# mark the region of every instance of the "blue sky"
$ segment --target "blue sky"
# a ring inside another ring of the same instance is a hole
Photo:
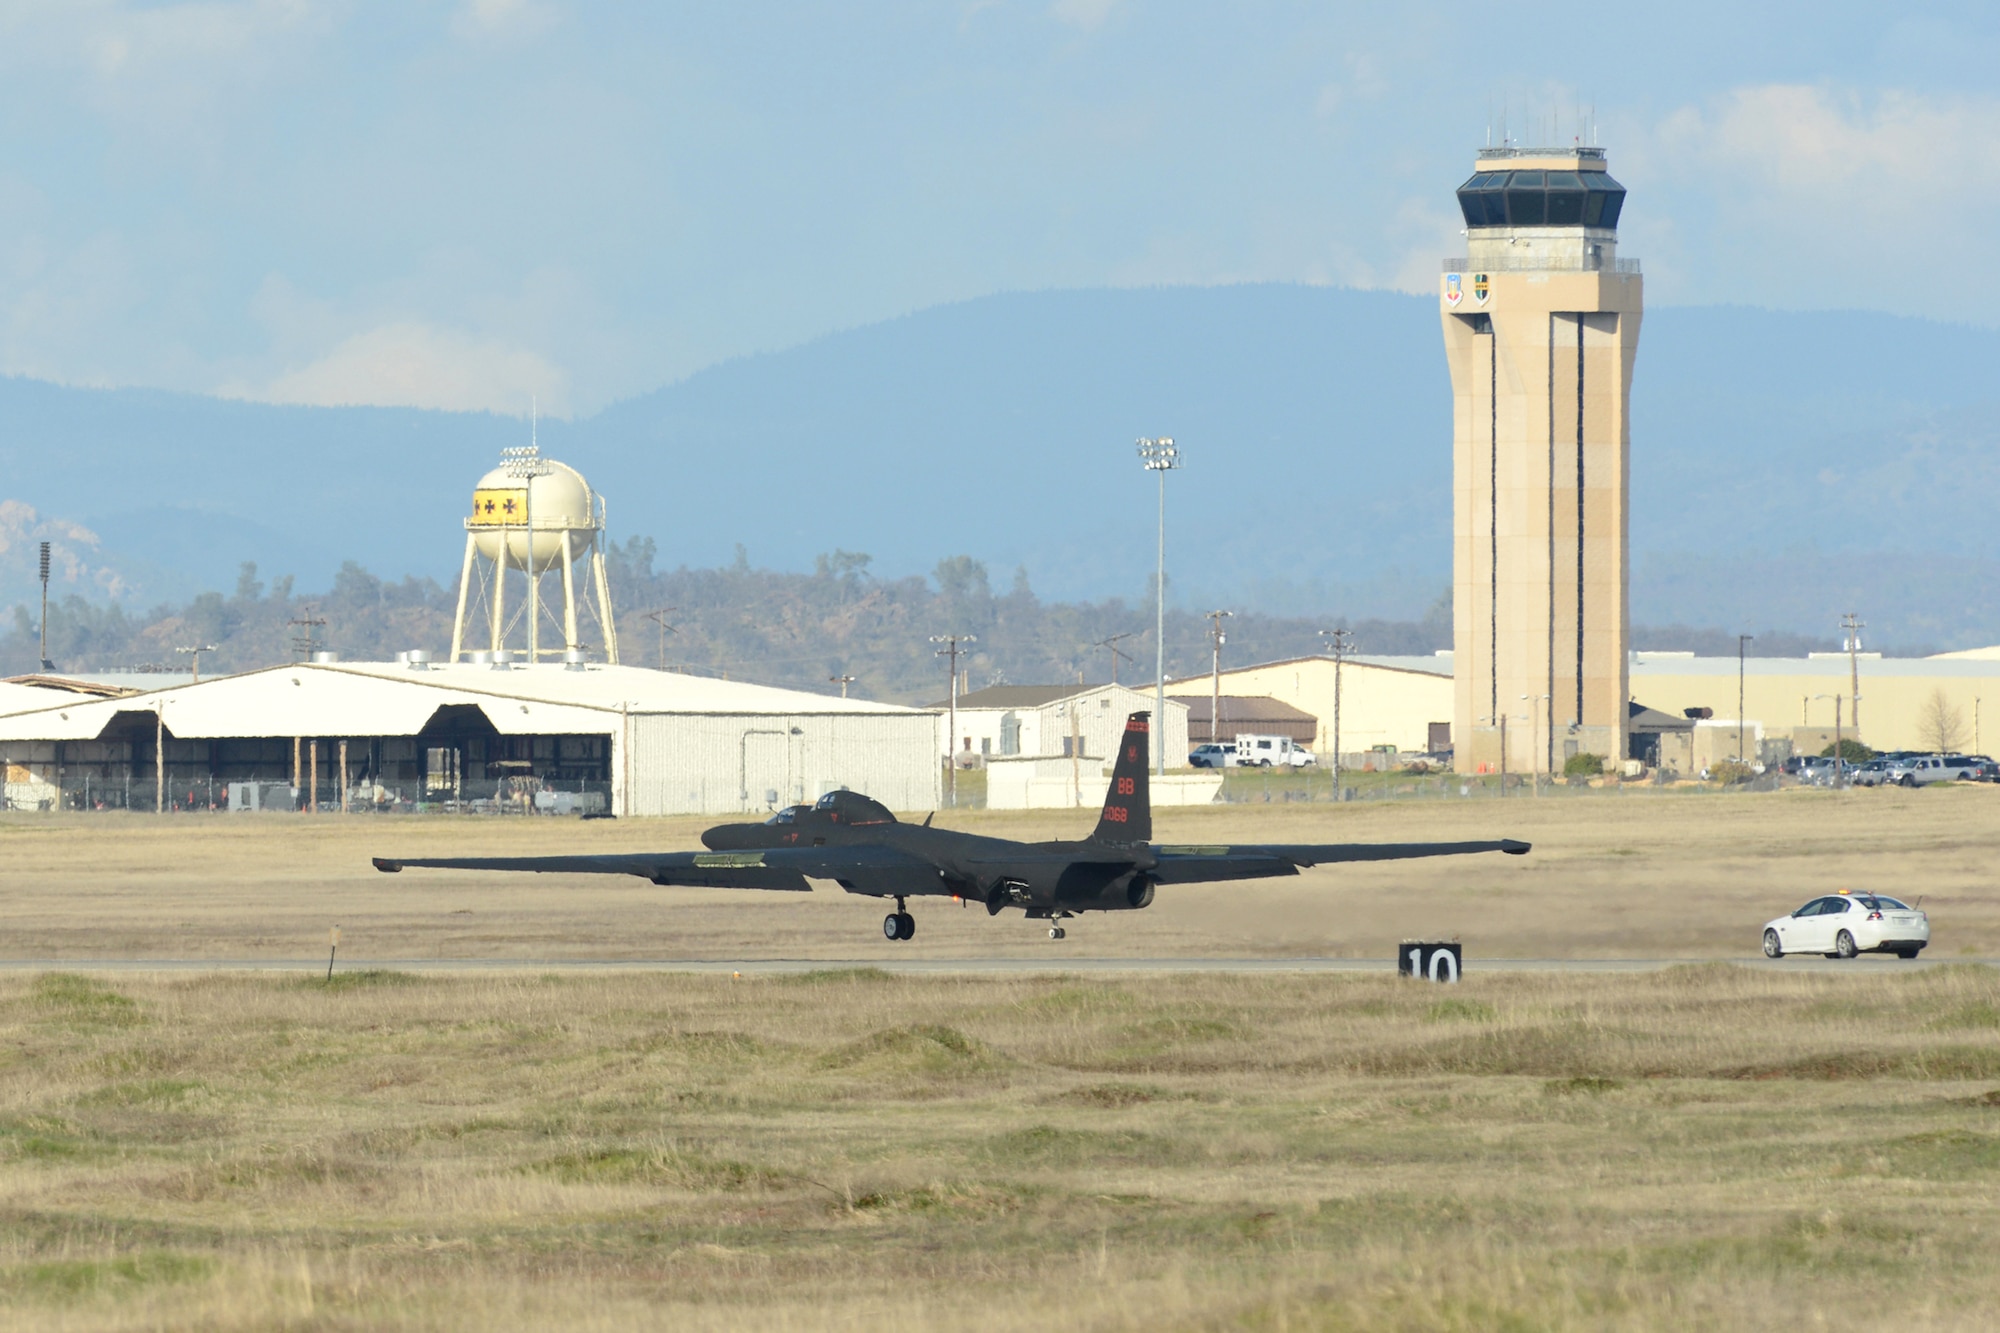
[[[1869,308],[1991,326],[2000,307],[1982,289],[2000,189],[2000,22],[1993,5],[1680,4],[1515,12],[1466,5],[1180,4],[1135,0],[838,4],[563,4],[550,0],[186,3],[0,0],[0,371],[76,384],[154,386],[283,402],[395,404],[582,415],[730,357],[997,290],[1271,280],[1424,290],[1459,242],[1451,193],[1489,129],[1568,141],[1586,107],[1629,190],[1621,250],[1645,261],[1651,302]]]

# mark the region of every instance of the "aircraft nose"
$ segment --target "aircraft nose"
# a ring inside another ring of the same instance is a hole
[[[742,850],[749,846],[745,831],[751,826],[732,824],[716,826],[706,830],[700,835],[702,843],[711,850]]]

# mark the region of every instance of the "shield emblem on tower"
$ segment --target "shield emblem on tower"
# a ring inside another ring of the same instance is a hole
[[[1490,286],[1488,274],[1483,273],[1473,275],[1473,296],[1476,303],[1483,304],[1488,300],[1490,293]]]
[[[1455,306],[1461,302],[1463,294],[1461,283],[1461,275],[1457,273],[1451,273],[1444,276],[1444,301],[1451,306]]]

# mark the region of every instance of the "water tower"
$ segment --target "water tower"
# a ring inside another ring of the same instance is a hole
[[[579,603],[589,611],[605,662],[618,663],[616,636],[603,552],[605,505],[575,468],[541,457],[536,446],[503,449],[503,463],[476,482],[467,533],[450,660],[461,661],[480,642],[489,652],[518,651],[532,664],[547,655],[569,659],[588,650],[579,632]],[[543,597],[544,577],[552,572],[560,575],[560,597]],[[579,597],[578,578],[588,579],[590,585]]]

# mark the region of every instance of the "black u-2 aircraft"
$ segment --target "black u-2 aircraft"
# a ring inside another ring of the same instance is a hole
[[[1297,875],[1300,867],[1336,862],[1385,860],[1496,851],[1520,856],[1531,845],[1513,840],[1386,844],[1288,844],[1154,845],[1151,840],[1148,756],[1149,712],[1130,714],[1098,825],[1085,841],[1019,842],[899,822],[885,806],[857,792],[832,791],[813,805],[793,805],[761,823],[719,825],[702,833],[707,852],[489,858],[373,859],[377,870],[394,873],[410,867],[497,871],[631,874],[661,885],[809,891],[808,879],[830,879],[852,893],[896,900],[896,911],[884,917],[883,934],[891,940],[909,940],[916,931],[906,900],[926,896],[983,902],[991,916],[1015,906],[1032,919],[1049,920],[1051,939],[1065,938],[1061,921],[1081,912],[1141,910],[1153,903],[1157,886]]]

